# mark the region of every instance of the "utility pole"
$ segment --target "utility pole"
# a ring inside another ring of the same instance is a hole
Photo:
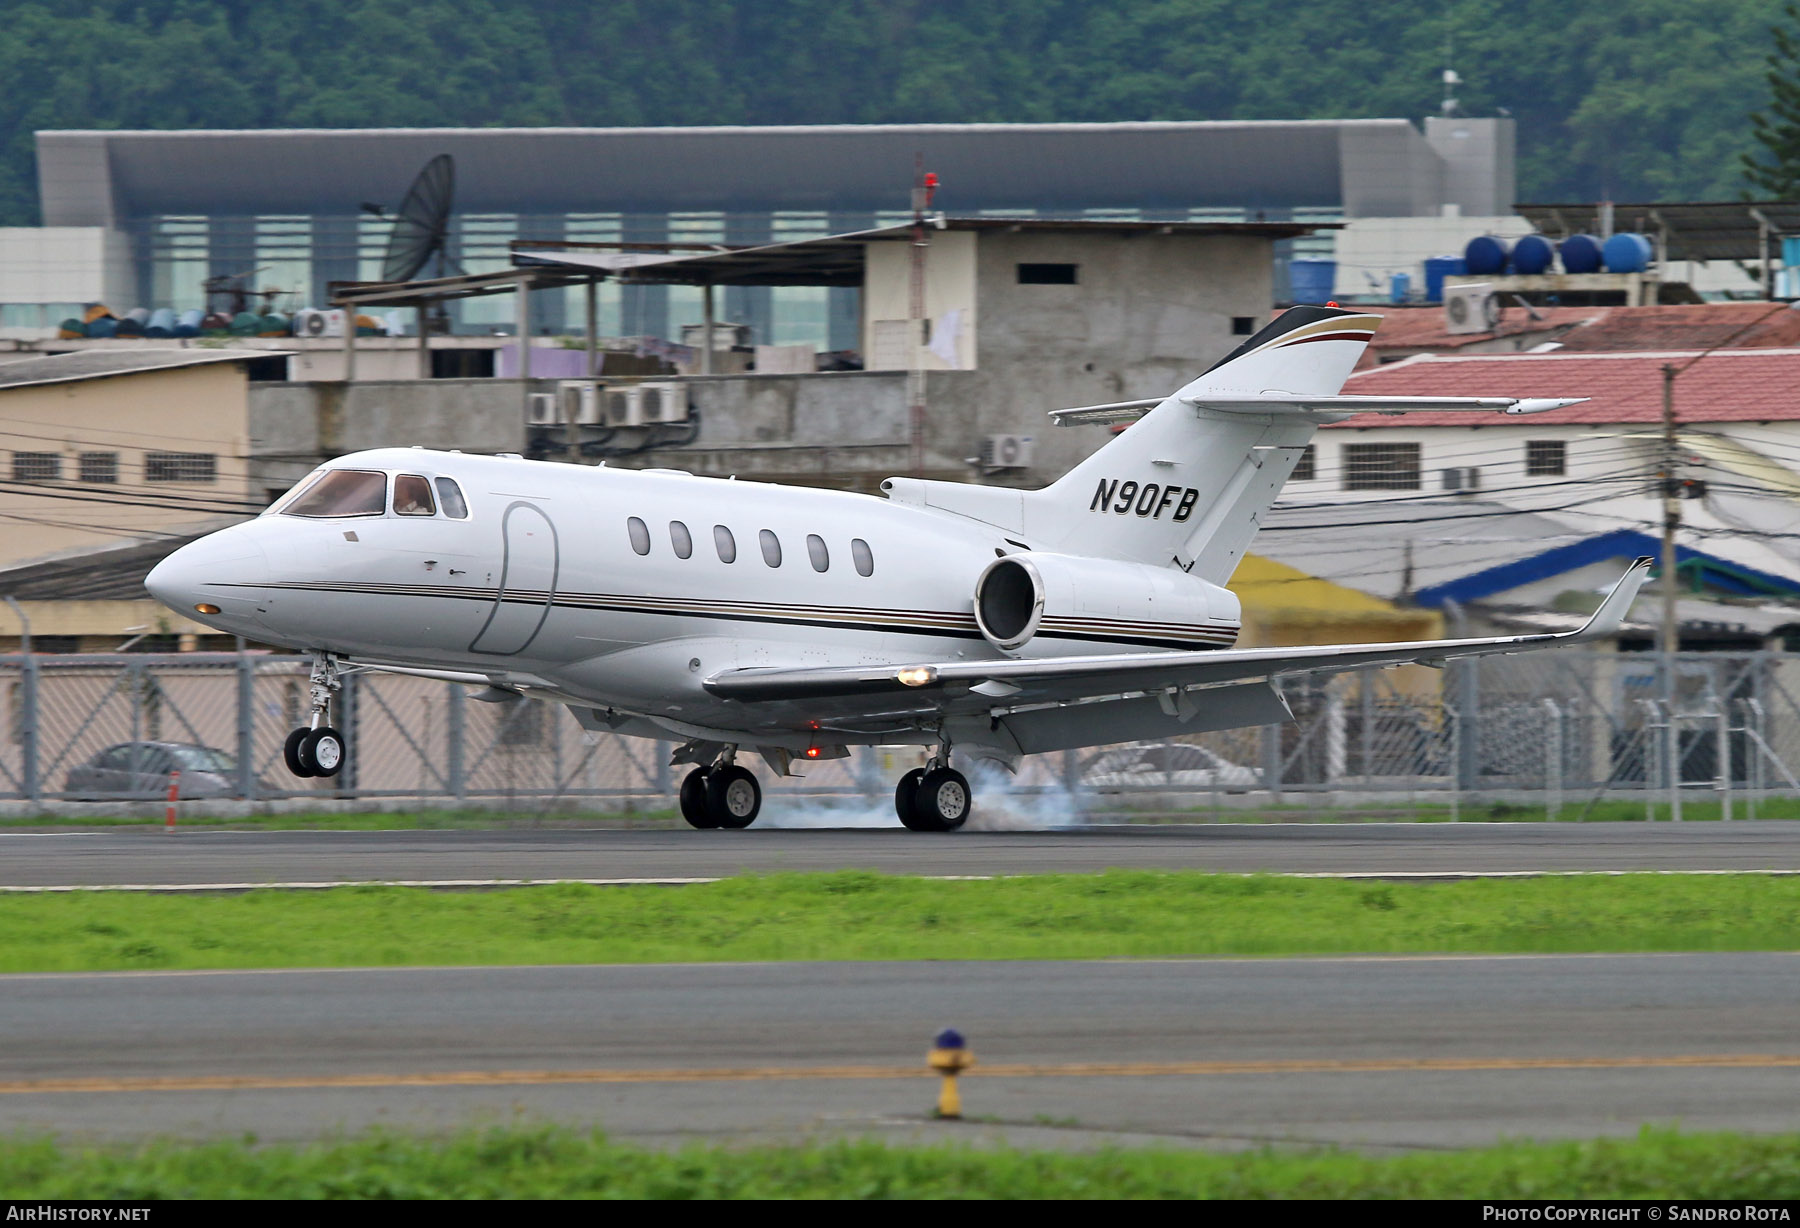
[[[910,456],[913,476],[923,479],[925,467],[926,388],[923,362],[925,350],[925,263],[928,249],[926,219],[938,182],[936,174],[924,172],[922,153],[916,153],[914,184],[912,191],[913,231],[910,252],[910,272],[908,397],[910,424]]]
[[[1678,650],[1676,535],[1680,520],[1676,471],[1678,443],[1674,403],[1674,386],[1679,370],[1674,364],[1662,365],[1663,385],[1662,408],[1663,444],[1660,480],[1663,506],[1661,548],[1662,604],[1659,646],[1662,664],[1665,717],[1665,769],[1669,774],[1669,796],[1672,821],[1681,820],[1681,764],[1676,713],[1677,694],[1676,661]]]

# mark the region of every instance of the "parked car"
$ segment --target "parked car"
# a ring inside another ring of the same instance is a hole
[[[1092,789],[1131,788],[1182,790],[1218,790],[1241,792],[1259,787],[1260,779],[1256,770],[1232,763],[1204,747],[1179,743],[1144,743],[1103,752],[1089,760],[1081,774],[1081,785]]]
[[[166,791],[172,770],[180,769],[180,797],[193,799],[242,796],[236,759],[225,751],[197,744],[154,741],[136,741],[112,745],[69,771],[64,788],[70,795],[139,796],[162,796]],[[255,782],[259,793],[272,788],[259,777]]]

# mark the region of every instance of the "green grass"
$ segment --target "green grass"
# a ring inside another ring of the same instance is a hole
[[[118,1149],[76,1148],[41,1139],[0,1142],[0,1190],[11,1199],[482,1198],[965,1198],[1782,1199],[1800,1198],[1800,1135],[1689,1134],[1646,1129],[1633,1139],[1553,1143],[1515,1142],[1469,1150],[1374,1157],[1343,1151],[1216,1153],[1154,1149],[1065,1153],[946,1145],[896,1146],[867,1141],[651,1151],[552,1126],[463,1132],[440,1140],[379,1133],[302,1146],[257,1146],[250,1140],[193,1144],[158,1142]]]
[[[518,826],[591,825],[616,825],[667,826],[681,823],[675,809],[666,808],[630,811],[574,810],[532,811],[430,809],[387,812],[336,813],[332,812],[251,814],[215,816],[180,813],[177,826],[182,829],[307,830],[361,831],[395,830],[493,829]],[[0,827],[71,828],[162,826],[166,819],[159,804],[146,803],[143,813],[121,815],[72,813],[0,816]]]
[[[1800,949],[1800,877],[1625,875],[1415,884],[1136,870],[954,882],[844,870],[832,873],[734,877],[717,883],[668,888],[559,885],[464,893],[374,886],[310,891],[261,890],[226,897],[109,892],[0,896],[0,972],[161,968],[224,968],[811,960],[1032,959],[1455,952],[1512,953]]]

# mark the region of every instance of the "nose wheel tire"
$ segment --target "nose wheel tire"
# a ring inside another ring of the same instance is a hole
[[[340,732],[328,726],[305,733],[296,745],[295,757],[306,770],[306,775],[320,777],[335,777],[341,771],[345,756],[343,737]]]
[[[760,810],[761,789],[754,775],[745,768],[733,765],[715,769],[707,775],[706,792],[707,809],[716,826],[729,829],[747,828],[754,822]]]
[[[307,778],[314,776],[315,772],[308,767],[299,757],[299,746],[311,731],[303,727],[294,730],[289,734],[284,745],[284,761],[289,771],[296,777]]]
[[[690,826],[701,829],[710,829],[720,826],[707,805],[707,778],[709,774],[706,768],[696,768],[684,778],[679,791],[679,807],[683,818]]]
[[[915,805],[919,784],[925,775],[924,768],[914,768],[905,773],[898,782],[895,789],[894,802],[896,813],[903,825],[909,829],[918,830],[931,830],[918,826],[918,820],[915,813]]]
[[[918,783],[913,803],[914,822],[907,825],[915,830],[947,832],[960,828],[968,818],[971,807],[971,794],[967,778],[954,769],[945,767],[924,773]]]

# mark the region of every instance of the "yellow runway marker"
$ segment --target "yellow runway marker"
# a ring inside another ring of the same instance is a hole
[[[905,1066],[843,1065],[831,1066],[455,1071],[299,1076],[230,1075],[173,1077],[57,1078],[0,1082],[0,1095],[186,1091],[515,1086],[570,1084],[613,1084],[922,1079],[919,1068]],[[982,1065],[967,1072],[965,1078],[1149,1077],[1266,1074],[1370,1073],[1719,1068],[1763,1069],[1800,1068],[1800,1054],[1694,1054],[1628,1057],[1495,1057],[1339,1060],[1319,1059],[1090,1063],[1002,1063]]]

